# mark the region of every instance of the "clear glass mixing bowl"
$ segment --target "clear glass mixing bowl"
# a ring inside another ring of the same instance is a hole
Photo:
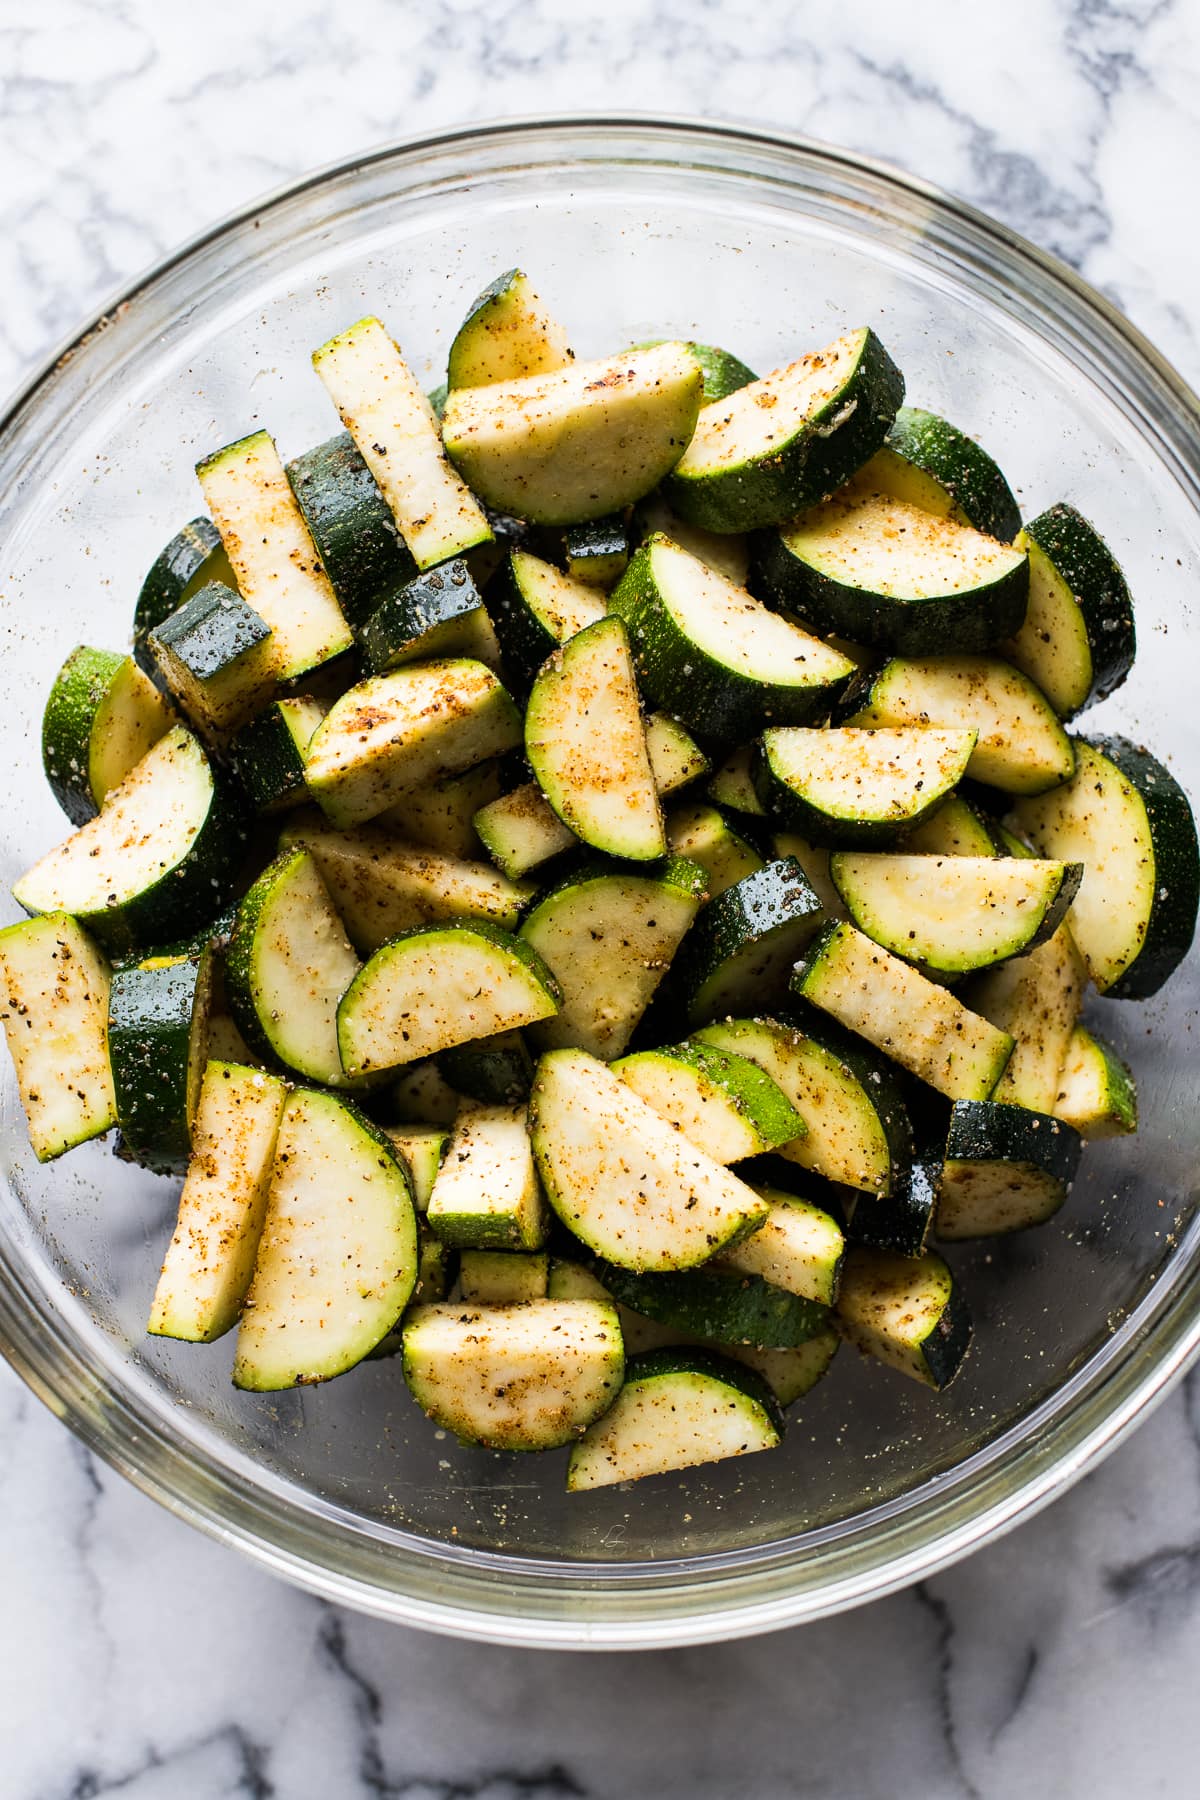
[[[334,331],[370,309],[381,312],[418,368],[435,381],[464,305],[497,269],[524,265],[589,355],[651,335],[701,336],[766,369],[851,325],[872,323],[907,373],[910,397],[976,431],[1010,474],[1027,515],[1065,495],[1098,521],[1128,571],[1138,607],[1140,655],[1132,680],[1094,719],[1148,740],[1200,792],[1200,710],[1189,643],[1197,584],[1199,420],[1195,398],[1120,316],[1064,269],[995,224],[919,184],[836,151],[730,129],[623,119],[502,125],[400,146],[312,178],[204,236],[146,277],[36,378],[7,414],[0,438],[0,607],[3,613],[4,886],[64,830],[37,763],[39,703],[72,643],[123,644],[140,578],[165,538],[200,507],[191,469],[199,454],[265,423],[290,455],[337,428],[307,355]],[[560,1461],[461,1450],[416,1415],[395,1363],[371,1363],[331,1385],[263,1398],[233,1392],[228,1342],[203,1350],[145,1338],[142,1325],[174,1209],[174,1186],[126,1168],[102,1142],[42,1169],[29,1153],[6,1057],[0,1115],[0,1334],[12,1363],[84,1441],[173,1511],[314,1590],[389,1618],[499,1641],[560,1646],[651,1646],[762,1631],[864,1601],[945,1565],[1061,1491],[1166,1389],[1200,1339],[1200,1227],[1192,1213],[1200,1127],[1193,1035],[1200,985],[1194,957],[1155,1000],[1106,1005],[1104,1029],[1137,1068],[1143,1123],[1136,1140],[1092,1147],[1067,1210],[1047,1229],[954,1256],[977,1312],[977,1345],[959,1381],[941,1398],[846,1353],[798,1411],[781,1452],[587,1496],[565,1496]]]

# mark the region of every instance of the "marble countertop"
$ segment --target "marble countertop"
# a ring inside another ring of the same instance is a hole
[[[1200,1377],[1193,1374],[1109,1461],[1049,1511],[956,1569],[859,1613],[756,1641],[645,1656],[552,1656],[436,1639],[355,1617],[291,1590],[174,1521],[87,1454],[5,1369],[0,1369],[0,1790],[11,1800],[214,1800],[226,1796],[400,1800],[767,1800],[798,1795],[934,1800],[1175,1795],[1194,1791],[1194,1680],[1200,1661]],[[997,214],[1070,262],[1114,299],[1194,381],[1200,376],[1200,259],[1174,177],[1200,156],[1200,16],[1182,0],[1010,0],[1003,6],[846,0],[835,10],[804,0],[745,8],[729,0],[364,0],[291,9],[259,0],[213,0],[200,12],[137,0],[46,0],[34,10],[0,8],[0,386],[9,387],[116,284],[209,220],[308,167],[391,137],[481,117],[591,106],[690,112],[800,130],[896,161]]]

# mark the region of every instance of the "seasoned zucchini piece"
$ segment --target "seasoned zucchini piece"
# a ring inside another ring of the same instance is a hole
[[[765,819],[766,811],[756,792],[753,778],[752,767],[757,746],[753,744],[745,744],[732,751],[708,785],[709,797],[720,807],[751,819]]]
[[[771,1077],[751,1060],[704,1043],[686,1042],[625,1057],[612,1066],[638,1095],[716,1161],[727,1165],[786,1144],[805,1133],[805,1124]]]
[[[498,646],[484,604],[464,558],[456,558],[426,570],[387,596],[362,625],[359,639],[367,667],[375,675],[410,663],[442,657],[469,656],[493,666],[499,660]]]
[[[408,1175],[415,1208],[421,1215],[427,1210],[435,1179],[444,1157],[449,1140],[449,1132],[442,1127],[417,1125],[405,1127],[389,1127],[385,1134]]]
[[[465,1101],[458,1113],[451,1138],[434,1183],[425,1217],[431,1230],[442,1240],[462,1249],[536,1250],[544,1243],[548,1221],[534,1166],[524,1106],[487,1106]]]
[[[442,855],[467,860],[481,859],[485,850],[473,823],[475,813],[502,796],[501,759],[492,759],[463,772],[438,779],[406,793],[396,805],[377,817],[375,822],[398,833],[402,837]]]
[[[728,888],[706,906],[689,933],[672,972],[692,1027],[772,1001],[786,986],[791,969],[825,916],[797,861],[777,859]]]
[[[357,631],[389,594],[412,580],[418,569],[377,483],[349,433],[340,434],[286,464],[286,474],[348,623]]]
[[[567,1476],[568,1492],[579,1492],[774,1448],[781,1442],[784,1421],[768,1384],[747,1366],[703,1349],[660,1349],[629,1360],[618,1401],[572,1451]]]
[[[15,1070],[32,1146],[38,1161],[46,1162],[109,1130],[118,1120],[106,1039],[110,980],[109,963],[76,921],[63,912],[50,912],[0,929],[0,1014]]]
[[[973,805],[958,794],[951,794],[939,803],[934,812],[913,829],[905,832],[903,847],[906,853],[940,856],[964,856],[979,857],[1016,854],[1000,840],[994,823],[984,818]]]
[[[697,864],[705,873],[709,898],[715,897],[764,866],[764,859],[745,839],[735,832],[716,808],[699,802],[680,806],[667,815],[665,821],[670,851]]]
[[[403,1069],[390,1090],[396,1116],[411,1124],[449,1128],[456,1119],[461,1097],[443,1077],[434,1059],[426,1059]]]
[[[936,1390],[945,1389],[961,1366],[971,1342],[972,1326],[967,1304],[948,1265],[933,1251],[912,1259],[885,1250],[852,1247],[846,1257],[833,1321],[843,1337],[864,1353]]]
[[[796,832],[773,832],[770,842],[776,858],[791,858],[799,863],[827,918],[838,919],[847,917],[845,906],[830,874],[831,851],[828,847],[816,844]]]
[[[564,558],[568,575],[590,587],[608,590],[620,579],[628,563],[630,546],[623,515],[616,514],[569,527],[564,535]]]
[[[472,388],[560,370],[575,360],[564,328],[548,312],[523,271],[514,268],[493,279],[473,301],[451,345],[447,367],[447,389]]]
[[[326,701],[309,697],[279,698],[236,735],[228,750],[232,767],[256,814],[282,811],[308,798],[305,776],[305,761],[310,741],[329,709]]]
[[[192,1152],[180,1198],[176,1226],[162,1266],[147,1325],[148,1334],[198,1342],[212,1342],[235,1326],[252,1276],[265,1215],[278,1130],[288,1092],[284,1082],[257,1069],[211,1060],[205,1070],[192,1132]]]
[[[691,1268],[760,1225],[769,1208],[746,1184],[691,1144],[603,1064],[583,1051],[565,1048],[545,1055],[539,1065],[530,1104],[530,1133],[541,1181],[551,1205],[570,1231],[610,1263],[637,1271]]]
[[[813,1203],[771,1187],[759,1186],[756,1191],[770,1204],[770,1212],[759,1230],[719,1256],[722,1265],[746,1275],[757,1276],[778,1288],[824,1306],[832,1305],[836,1297],[845,1247],[843,1230],[829,1213]]]
[[[929,1133],[888,1193],[860,1193],[855,1196],[847,1227],[847,1236],[857,1244],[892,1251],[906,1257],[920,1257],[924,1252],[933,1227],[943,1160],[944,1140]]]
[[[462,1252],[459,1269],[459,1286],[463,1302],[469,1306],[498,1306],[526,1304],[547,1298],[549,1258],[546,1254],[478,1249],[467,1249]]]
[[[739,389],[719,403],[705,407],[686,451],[663,488],[668,503],[688,522],[713,531],[743,531],[787,520],[841,486],[882,444],[903,397],[903,377],[872,330],[863,328],[838,337],[830,345]]]
[[[274,687],[277,656],[274,635],[264,619],[233,590],[213,581],[201,589],[151,632],[148,644],[169,691],[191,723],[207,734],[220,736],[244,724],[268,702]]]
[[[1058,1081],[1058,1090],[1053,1105],[1054,1115],[1075,1128],[1085,1140],[1130,1134],[1137,1130],[1137,1096],[1132,1074],[1111,1047],[1078,1022],[1072,1034]]]
[[[236,587],[236,579],[216,527],[206,515],[199,515],[182,528],[161,551],[145,578],[136,603],[133,626],[133,657],[145,673],[156,679],[156,669],[147,645],[149,633],[197,590],[214,579]]]
[[[920,408],[901,406],[883,448],[862,469],[852,483],[857,491],[881,493],[937,516],[953,519],[1003,542],[1012,542],[1020,528],[1020,512],[1014,496],[1000,468],[975,440],[944,419]]]
[[[361,1361],[394,1326],[413,1292],[418,1262],[416,1223],[407,1178],[385,1137],[354,1108],[334,1095],[299,1089],[288,1098],[280,1124],[265,1220],[236,1344],[233,1378],[235,1387],[266,1392],[332,1378]]]
[[[1080,1136],[1071,1126],[1051,1116],[1016,1105],[958,1101],[952,1107],[939,1186],[935,1228],[939,1238],[947,1241],[992,1236],[1027,1229],[1045,1222],[1063,1206],[1077,1169],[1082,1148]]]
[[[446,453],[473,490],[492,508],[539,524],[570,525],[612,514],[651,491],[678,461],[695,428],[700,404],[701,374],[681,344],[668,343],[601,361],[578,362],[554,372],[450,392],[441,426]]]
[[[657,534],[664,536],[739,587],[746,588],[750,570],[749,541],[745,534],[709,532],[690,524],[671,511],[659,492],[646,497],[634,510],[637,543],[644,543]]]
[[[646,745],[655,784],[661,798],[671,795],[691,784],[709,771],[710,762],[692,736],[678,721],[665,712],[655,712],[645,718]]]
[[[1013,1038],[967,1009],[948,992],[844,922],[829,925],[814,942],[792,980],[793,991],[862,1037],[950,1099],[985,1099],[992,1093],[1013,1050]]]
[[[974,729],[813,729],[785,727],[765,730],[753,771],[758,795],[770,816],[820,842],[861,846],[893,842],[936,808],[962,778],[977,741]]]
[[[505,558],[487,585],[485,601],[505,657],[505,666],[526,690],[547,658],[575,634],[606,616],[604,599],[594,588],[525,550],[516,549]]]
[[[1156,992],[1185,956],[1194,936],[1200,890],[1200,866],[1195,825],[1188,800],[1170,772],[1147,751],[1120,737],[1076,741],[1076,772],[1072,781],[1057,792],[1019,803],[1013,821],[1042,855],[1078,859],[1086,870],[1070,916],[1072,932],[1097,989],[1118,998],[1144,998]]]
[[[600,1300],[545,1300],[514,1306],[470,1307],[458,1302],[416,1308],[404,1324],[404,1376],[415,1401],[432,1420],[464,1442],[507,1451],[548,1450],[574,1440],[612,1405],[620,1390],[625,1365],[622,1336],[614,1307]]]
[[[80,646],[73,650],[56,676],[42,718],[42,764],[53,794],[72,824],[79,826],[97,814],[109,792],[123,781],[144,754],[170,730],[173,716],[154,684],[131,656]]]
[[[721,348],[694,341],[687,341],[682,346],[700,369],[702,380],[702,408],[724,398],[758,379],[755,373],[737,357]],[[666,340],[647,340],[630,347],[634,349],[647,349]]]
[[[1060,1075],[1082,1004],[1088,975],[1066,922],[1047,941],[1030,952],[978,977],[963,996],[974,1011],[1014,1037],[1014,1051],[991,1098],[997,1102],[1023,1107],[1042,1113],[1055,1112]]]
[[[761,1348],[791,1348],[827,1329],[829,1308],[735,1264],[733,1250],[698,1268],[638,1273],[601,1259],[594,1270],[606,1290],[625,1308],[687,1337],[730,1345],[751,1345]],[[748,1246],[761,1234],[757,1230],[745,1242]]]
[[[439,1068],[451,1086],[466,1097],[486,1104],[511,1105],[527,1100],[532,1084],[535,1065],[520,1031],[507,1031],[492,1037],[454,1047],[443,1052],[439,1058]]]
[[[202,1079],[208,1056],[208,1029],[212,992],[212,956],[207,950],[196,957],[156,957],[139,964],[127,964],[115,970],[110,984],[107,1038],[118,1122],[129,1159],[158,1174],[181,1174],[187,1166]]]
[[[1008,659],[1034,681],[1063,718],[1068,718],[1111,693],[1124,681],[1135,659],[1136,641],[1132,600],[1122,572],[1102,538],[1082,515],[1065,503],[1056,504],[1026,526],[1016,543],[1028,552],[1030,571],[1029,606],[1023,626],[1003,650]]]

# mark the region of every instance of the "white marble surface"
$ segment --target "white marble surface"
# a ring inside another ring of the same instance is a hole
[[[90,1458],[7,1372],[0,1373],[0,1791],[11,1800],[217,1800],[217,1796],[410,1800],[727,1800],[809,1795],[851,1800],[1181,1795],[1196,1792],[1194,1682],[1200,1651],[1200,1383],[1185,1384],[1105,1466],[1046,1514],[961,1567],[860,1614],[755,1642],[644,1657],[553,1657],[436,1640],[340,1613],[286,1588],[179,1525]],[[0,385],[10,385],[115,284],[205,222],[302,169],[392,136],[484,116],[588,106],[688,111],[798,129],[896,160],[1008,219],[1103,286],[1193,379],[1200,375],[1200,262],[1185,175],[1200,154],[1200,16],[1189,0],[1014,0],[987,7],[946,0],[736,5],[733,0],[438,0],[277,6],[263,0],[212,0],[201,10],[138,0],[6,0],[0,15]]]

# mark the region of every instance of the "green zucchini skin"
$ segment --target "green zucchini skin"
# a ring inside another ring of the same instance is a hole
[[[127,708],[141,712],[136,739],[126,730],[125,751],[129,761],[120,771],[121,775],[168,729],[174,718],[139,664],[135,669],[126,655],[81,645],[73,650],[56,675],[42,716],[42,766],[51,790],[70,822],[78,827],[96,815],[106,795],[97,779],[96,752],[101,749],[106,705],[123,690]],[[108,770],[109,785],[118,772],[115,767]],[[141,686],[142,696],[130,690]],[[127,709],[124,724],[131,722]],[[122,723],[109,718],[108,725]]]
[[[1071,693],[1048,694],[1062,716],[1071,716],[1109,695],[1125,681],[1136,656],[1136,632],[1132,597],[1122,571],[1100,534],[1076,508],[1060,501],[1025,526],[1022,535],[1034,557],[1040,553],[1066,585],[1071,596],[1062,603],[1076,610],[1085,637],[1089,664]],[[1036,682],[1040,674],[1037,639],[1017,637],[1006,654]]]
[[[119,1125],[127,1158],[159,1175],[183,1174],[189,1156],[191,1119],[204,1058],[211,979],[210,958],[205,955],[166,963],[159,960],[118,968],[113,975],[109,999],[108,1044]]]
[[[731,1344],[752,1344],[761,1348],[788,1348],[804,1342],[828,1327],[828,1307],[796,1296],[759,1277],[704,1267],[658,1273],[636,1273],[590,1255],[585,1260],[615,1300],[644,1316],[681,1331]]]
[[[700,1373],[708,1375],[741,1393],[761,1407],[774,1429],[782,1436],[785,1426],[782,1410],[772,1389],[756,1370],[711,1348],[700,1346],[665,1346],[637,1354],[626,1362],[625,1382],[642,1381],[678,1374]]]
[[[824,920],[821,905],[795,858],[779,858],[725,889],[702,909],[680,948],[672,973],[672,989],[682,997],[690,1027],[700,1026],[717,1016],[767,1005],[786,989],[788,974],[804,945]],[[786,963],[777,982],[761,967],[758,952],[773,962],[784,956]],[[747,955],[754,965],[730,985],[731,964]]]
[[[270,629],[260,615],[233,589],[214,580],[196,591],[150,634],[149,646],[165,683],[184,713],[193,712],[191,722],[198,730],[221,730],[241,725],[272,691]],[[241,693],[220,692],[222,684],[241,688]]]
[[[464,558],[455,558],[418,573],[410,582],[390,593],[360,627],[359,640],[369,673],[380,674],[405,662],[436,656],[474,653],[465,639],[451,640],[451,633],[468,629],[470,615],[479,611],[484,604]]]
[[[887,1195],[847,1190],[848,1238],[856,1244],[891,1251],[907,1257],[919,1257],[925,1251],[933,1226],[943,1159],[941,1145],[923,1144],[894,1179],[892,1190]]]
[[[1042,1224],[1059,1210],[1067,1197],[1079,1165],[1083,1140],[1073,1127],[1049,1115],[1005,1103],[957,1101],[951,1110],[939,1187],[936,1227],[939,1237],[953,1239],[998,1235]],[[953,1217],[955,1196],[971,1205],[970,1187],[996,1173],[1005,1184],[996,1210],[976,1216],[973,1226]]]
[[[436,1059],[440,1075],[458,1092],[483,1104],[515,1104],[528,1098],[533,1084],[534,1064],[521,1033],[513,1030],[494,1037],[456,1046],[441,1053]]]
[[[357,632],[386,597],[412,580],[418,568],[396,526],[389,508],[350,434],[341,433],[297,457],[285,466],[288,479],[348,623]]]
[[[933,480],[946,491],[954,512],[974,528],[1004,542],[1012,542],[1021,527],[1020,510],[1011,489],[1000,468],[975,440],[940,416],[920,408],[901,405],[884,446]]]
[[[307,704],[302,697],[275,702],[236,734],[228,749],[229,762],[255,814],[275,813],[308,798],[304,775],[304,748],[288,721],[288,710]],[[318,710],[323,714],[321,703],[308,702],[313,708],[313,731],[316,727]]]
[[[563,550],[568,574],[576,579],[600,588],[612,587],[620,578],[628,564],[630,549],[629,537],[623,515],[615,514],[569,527],[564,533]]]
[[[207,515],[199,515],[184,526],[159,554],[145,578],[135,606],[133,629],[133,653],[136,661],[152,679],[159,679],[158,670],[148,646],[149,634],[176,610],[194,584],[210,579],[230,580],[231,576],[218,530]]]

